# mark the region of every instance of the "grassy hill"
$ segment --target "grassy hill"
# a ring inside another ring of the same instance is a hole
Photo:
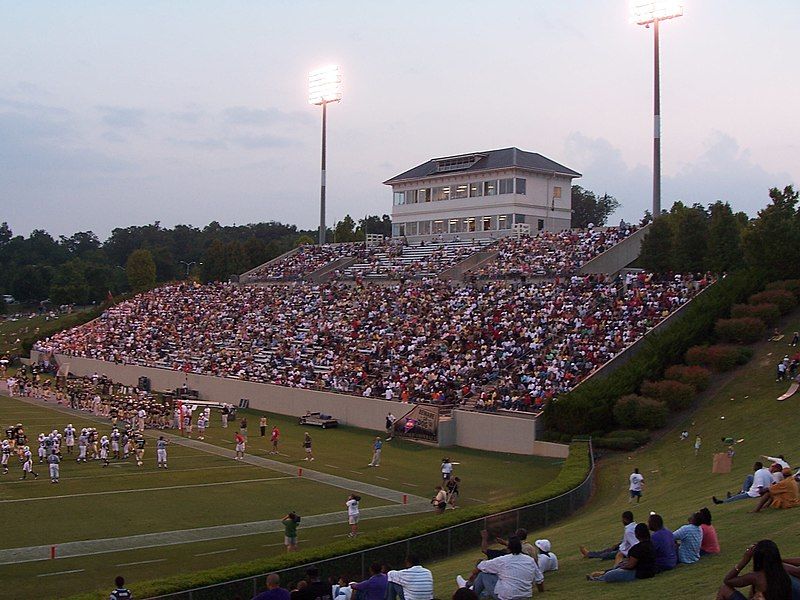
[[[726,490],[738,491],[742,481],[760,455],[784,454],[792,465],[800,466],[800,421],[796,418],[800,394],[784,402],[775,399],[788,388],[788,382],[775,382],[775,364],[793,349],[788,346],[792,331],[800,330],[800,316],[796,313],[783,325],[786,336],[780,342],[765,342],[754,346],[754,357],[749,364],[732,373],[718,377],[698,402],[698,408],[680,419],[657,440],[633,453],[609,453],[600,461],[596,495],[588,507],[573,517],[545,530],[532,532],[530,539],[549,538],[559,559],[560,571],[546,574],[547,597],[553,599],[709,598],[713,596],[724,575],[741,556],[747,545],[764,538],[774,539],[784,556],[800,556],[800,511],[768,509],[758,514],[748,514],[755,506],[754,500],[714,506],[711,495],[724,496]],[[651,510],[662,514],[667,527],[673,530],[685,523],[689,515],[703,506],[711,508],[722,550],[719,556],[703,558],[698,565],[680,566],[675,570],[652,579],[625,584],[590,583],[584,577],[593,570],[610,567],[610,562],[585,559],[578,553],[578,546],[584,544],[594,549],[604,548],[620,540],[621,534],[620,513],[631,508],[637,521],[644,521]],[[432,565],[438,598],[449,598],[455,588],[454,578],[459,573],[466,576],[480,555],[476,539],[476,550]],[[726,450],[720,439],[726,436],[745,440],[737,445],[732,474],[711,474],[713,453]],[[640,505],[628,503],[628,476],[636,466],[645,476],[645,492]],[[704,441],[699,456],[693,455],[694,436],[699,433]],[[680,432],[685,429],[691,433],[688,440],[680,441]]]

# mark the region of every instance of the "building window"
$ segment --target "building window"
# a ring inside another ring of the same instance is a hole
[[[432,201],[441,201],[450,199],[451,195],[451,189],[448,185],[443,187],[436,187],[432,188]]]
[[[393,224],[392,227],[392,235],[393,237],[397,237],[400,235],[399,231],[399,225],[397,224]]]
[[[450,219],[449,222],[449,227],[448,232],[451,233],[459,233],[461,229],[460,226],[460,220],[458,219]]]
[[[462,231],[469,232],[475,232],[476,230],[476,219],[474,218],[468,218],[464,220],[464,224],[466,228]]]
[[[404,223],[400,223],[402,224],[398,224],[398,234],[401,238],[402,237],[406,235],[406,224]]]
[[[516,186],[516,194],[526,195],[526,178],[515,178]]]
[[[445,225],[443,220],[434,220],[432,226],[432,233],[435,234],[440,234],[444,233],[444,229]]]
[[[481,182],[476,182],[478,183],[473,183],[469,185],[469,197],[478,197],[482,196],[482,191],[483,186]]]
[[[561,199],[562,188],[556,185],[553,189],[553,199]]]
[[[410,190],[405,192],[405,202],[406,204],[410,204],[417,203],[417,190]]]
[[[417,199],[418,203],[431,202],[431,188],[424,188],[417,190]]]
[[[468,198],[468,188],[467,184],[461,184],[453,186],[453,191],[452,198],[460,199],[461,198]]]
[[[417,222],[410,222],[406,224],[406,235],[410,236],[414,236],[417,235]]]
[[[484,216],[483,218],[482,216],[482,231],[490,231],[492,228],[492,217],[488,216]]]
[[[525,215],[523,214],[515,214],[514,217],[514,222],[517,223],[525,223]]]
[[[509,194],[513,193],[513,188],[514,182],[513,178],[503,179],[499,180],[499,194]]]
[[[393,204],[396,206],[405,204],[405,192],[394,192],[393,197]]]
[[[490,196],[497,195],[498,191],[497,190],[498,185],[497,180],[492,180],[483,182],[484,196]]]
[[[418,231],[419,235],[430,235],[431,231],[431,221],[419,221]]]
[[[497,217],[498,221],[498,229],[503,230],[510,229],[512,224],[512,220],[511,215],[500,215]]]
[[[545,221],[542,219],[538,219],[537,224],[537,229],[540,231],[544,229],[544,227]]]

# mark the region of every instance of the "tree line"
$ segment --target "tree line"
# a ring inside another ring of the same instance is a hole
[[[113,229],[111,235],[103,242],[90,230],[56,238],[41,229],[33,230],[29,236],[15,235],[7,223],[0,224],[0,291],[24,303],[37,303],[47,300],[54,305],[69,304],[83,305],[104,300],[109,296],[146,289],[160,283],[189,277],[202,281],[226,280],[276,257],[301,244],[316,243],[317,230],[300,230],[296,226],[274,222],[225,226],[215,221],[201,228],[181,224],[168,229],[157,222],[147,225]],[[348,215],[327,232],[327,240],[340,242],[364,240],[365,233],[391,234],[390,216],[367,216],[357,222]],[[8,310],[0,296],[0,311]]]

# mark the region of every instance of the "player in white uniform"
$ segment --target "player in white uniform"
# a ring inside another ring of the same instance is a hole
[[[157,453],[157,465],[159,469],[163,466],[164,469],[167,469],[167,446],[168,442],[161,435],[156,443]]]
[[[111,442],[111,448],[114,458],[118,460],[120,459],[120,438],[121,436],[119,431],[115,426],[112,430],[110,438]]]
[[[0,466],[2,466],[3,471],[3,475],[7,474],[9,470],[8,467],[8,462],[10,458],[12,451],[11,445],[8,440],[3,440],[0,449]]]
[[[87,463],[88,438],[88,433],[86,429],[83,429],[78,439],[78,445],[79,451],[77,461],[78,462],[84,461],[82,462]]]
[[[71,454],[75,444],[76,430],[70,422],[64,431],[64,437],[67,449],[67,453]]]
[[[38,462],[43,463],[46,457],[45,442],[46,437],[44,433],[40,433],[38,437],[38,441],[39,445],[38,450]]]
[[[108,436],[102,436],[100,443],[100,459],[104,462],[103,467],[107,467],[109,464],[109,460],[108,458],[110,442]]]
[[[30,473],[34,476],[34,479],[38,479],[38,474],[33,471],[33,465],[32,454],[28,445],[23,447],[21,462],[22,460],[23,466],[22,464],[23,474],[21,478],[20,476],[20,480],[27,479],[27,474]]]
[[[198,434],[198,438],[196,439],[202,440],[204,439],[204,435],[206,427],[206,418],[204,414],[205,413],[201,413],[198,418],[197,422]]]
[[[59,483],[60,475],[60,458],[57,453],[52,453],[48,458],[50,478],[51,478],[51,483]]]

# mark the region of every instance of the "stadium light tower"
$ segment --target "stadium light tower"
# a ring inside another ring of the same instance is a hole
[[[643,25],[648,28],[653,24],[654,38],[654,132],[653,155],[653,219],[657,218],[661,213],[661,145],[660,135],[661,131],[660,114],[660,75],[659,52],[659,25],[660,21],[679,17],[683,15],[683,6],[679,0],[631,0],[631,22],[638,25]]]
[[[319,241],[320,246],[325,243],[326,231],[326,137],[327,103],[338,102],[342,100],[342,80],[340,67],[336,65],[331,65],[309,72],[309,104],[322,106],[322,136],[321,169],[320,210]]]

